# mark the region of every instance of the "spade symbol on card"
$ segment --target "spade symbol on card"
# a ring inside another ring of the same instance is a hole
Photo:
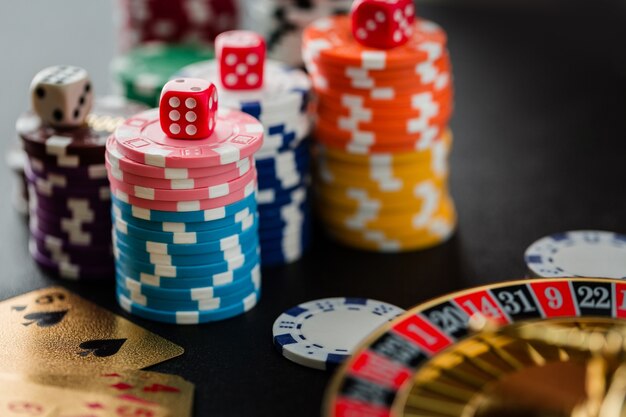
[[[84,351],[78,352],[79,357],[80,356],[86,357],[92,354],[97,357],[107,357],[115,355],[120,349],[127,339],[97,339],[83,342],[78,346]]]
[[[50,312],[38,312],[26,314],[23,319],[28,321],[21,324],[24,326],[29,326],[36,323],[38,327],[51,327],[57,324],[62,321],[68,310],[60,310],[62,311]]]

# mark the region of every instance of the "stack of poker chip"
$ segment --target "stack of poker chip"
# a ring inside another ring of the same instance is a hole
[[[317,98],[314,137],[316,141],[316,188],[320,215],[330,234],[339,241],[358,248],[377,251],[402,251],[426,248],[443,242],[453,234],[456,224],[454,205],[448,191],[448,169],[447,162],[452,140],[448,125],[452,110],[451,68],[444,31],[433,23],[419,19],[412,24],[413,32],[405,44],[389,49],[378,49],[362,45],[353,36],[350,17],[333,17],[318,20],[306,29],[303,36],[303,53],[307,69],[311,75]]]
[[[120,50],[125,51],[148,42],[156,41],[171,44],[196,44],[200,43],[211,44],[216,36],[223,31],[234,29],[238,21],[238,14],[237,0],[119,0],[116,17],[119,35]]]
[[[221,106],[242,111],[255,117],[262,122],[265,134],[263,146],[255,155],[258,178],[258,209],[260,220],[260,234],[262,265],[268,266],[288,263],[299,260],[310,243],[310,215],[308,195],[309,169],[309,147],[310,119],[307,111],[311,85],[308,76],[303,72],[272,60],[265,61],[263,87],[255,90],[234,90],[226,88],[219,80],[219,61],[213,60],[186,66],[178,75],[185,77],[201,78],[214,82],[218,87]]]
[[[110,206],[110,195],[104,162],[106,139],[121,120],[146,108],[115,97],[96,99],[91,109],[92,98],[91,84],[85,71],[76,67],[60,66],[48,68],[39,73],[33,81],[33,106],[35,111],[23,114],[15,124],[26,155],[24,169],[29,195],[30,253],[39,266],[56,276],[69,279],[112,279],[114,274],[110,232],[111,222],[108,214]],[[68,115],[67,107],[74,113]]]
[[[309,1],[285,0],[244,0],[241,10],[241,27],[262,34],[267,41],[268,55],[272,58],[296,66],[302,66],[301,42],[303,29],[317,19],[334,15],[345,14],[349,11],[352,0],[315,0]]]
[[[200,86],[165,94],[170,85],[186,87],[193,79],[176,79],[164,87],[161,103],[161,114],[155,109],[135,115],[118,128],[107,142],[106,162],[112,193],[112,214],[118,300],[122,308],[131,313],[151,320],[181,324],[195,324],[225,319],[243,313],[256,305],[260,295],[260,258],[258,246],[258,217],[256,213],[256,171],[253,158],[263,141],[263,128],[257,120],[242,112],[220,109],[212,123],[207,120],[206,98]],[[204,126],[213,126],[215,130],[205,138],[172,138],[173,133],[198,132]],[[213,96],[207,101],[215,105],[217,98]]]
[[[116,93],[131,100],[143,103],[150,107],[157,107],[159,103],[159,96],[163,87],[178,70],[188,64],[213,58],[213,49],[205,46],[175,45],[153,42],[138,47],[113,59],[110,68],[114,89]]]

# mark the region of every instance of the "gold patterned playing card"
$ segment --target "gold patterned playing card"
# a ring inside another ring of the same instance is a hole
[[[184,351],[181,347],[162,338],[98,306],[61,287],[52,287],[34,291],[0,302],[0,372],[9,372],[31,374],[89,374],[132,369],[141,369],[181,355]]]
[[[167,409],[158,405],[83,391],[49,386],[45,386],[22,380],[0,379],[0,417],[19,417],[32,416],[43,417],[78,416],[101,417],[138,416],[149,417],[175,417]]]
[[[167,409],[172,416],[181,417],[191,417],[193,403],[194,385],[178,376],[137,370],[128,370],[109,373],[101,373],[90,375],[60,375],[38,374],[31,375],[23,374],[0,374],[0,381],[7,380],[23,381],[40,385],[83,391],[95,394],[107,395],[120,399],[162,406]]]
[[[194,384],[176,375],[171,375],[152,372],[130,370],[124,371],[86,375],[59,375],[39,374],[35,375],[19,374],[0,374],[0,381],[5,380],[24,381],[40,385],[84,391],[96,394],[108,395],[120,399],[149,404],[156,404],[169,410],[170,414],[179,417],[190,417],[193,406]]]

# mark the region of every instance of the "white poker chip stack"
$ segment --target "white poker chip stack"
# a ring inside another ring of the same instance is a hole
[[[225,54],[220,54],[220,37],[239,33],[256,36],[253,32],[231,31],[217,37],[217,60],[205,61],[185,67],[175,76],[205,79],[217,84],[221,106],[247,113],[260,120],[264,128],[264,142],[261,148],[255,155],[256,166],[258,174],[258,208],[260,223],[261,262],[263,266],[286,264],[300,259],[310,243],[310,213],[308,195],[309,171],[309,136],[311,125],[308,113],[308,103],[312,84],[304,72],[273,60],[265,60],[261,77],[264,81],[259,89],[234,89],[223,86],[233,76],[221,74],[222,70],[220,56],[227,62],[229,57]]]

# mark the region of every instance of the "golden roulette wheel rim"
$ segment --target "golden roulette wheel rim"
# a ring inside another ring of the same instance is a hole
[[[586,278],[550,278],[518,280],[486,285],[451,293],[418,305],[374,332],[362,343],[336,373],[330,383],[324,400],[323,413],[324,417],[458,416],[480,416],[505,415],[484,413],[468,414],[459,413],[460,407],[451,411],[445,405],[437,412],[418,411],[420,400],[415,396],[416,378],[438,358],[442,357],[478,337],[483,338],[487,333],[471,334],[469,327],[469,313],[480,313],[499,325],[504,333],[509,334],[511,329],[545,326],[567,326],[558,328],[599,332],[612,327],[626,329],[626,282],[612,279]],[[569,372],[579,372],[579,367],[584,366],[587,373],[592,354],[579,349],[559,348],[545,364],[545,370],[557,373],[561,370],[559,363]],[[476,395],[505,392],[509,374],[500,379],[496,378],[476,391]],[[519,383],[516,378],[534,366],[528,366],[510,374],[512,382]],[[528,351],[533,351],[541,342],[545,348],[557,348],[545,342],[535,340]],[[541,362],[543,346],[538,352],[530,354],[530,358]],[[463,397],[463,389],[456,392],[468,402],[476,397]],[[622,343],[620,353],[626,356],[626,343]],[[549,416],[566,414],[540,413],[535,415]],[[428,383],[441,381],[425,378]],[[501,355],[506,359],[507,353],[505,348]],[[503,335],[496,330],[495,338]],[[514,365],[516,357],[510,359]]]

